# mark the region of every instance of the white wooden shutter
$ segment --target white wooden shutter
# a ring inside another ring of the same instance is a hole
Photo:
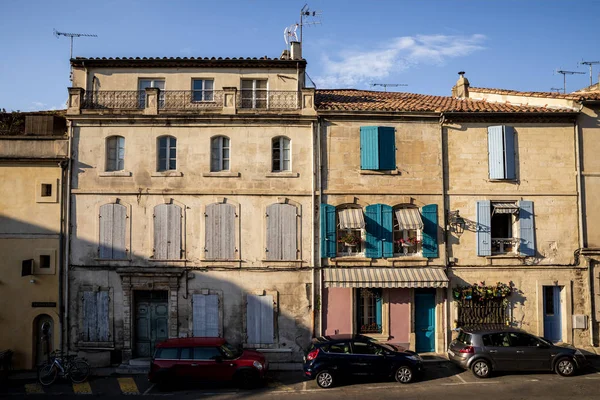
[[[168,219],[167,215],[168,211],[168,204],[158,204],[154,209],[154,259],[167,259],[168,223]]]
[[[206,209],[206,235],[205,243],[207,259],[233,259],[235,256],[235,208],[232,204],[218,203],[208,205]]]
[[[267,207],[267,249],[266,256],[267,260],[282,260],[281,233],[281,204],[272,204]]]
[[[100,207],[99,224],[100,229],[99,236],[99,257],[103,259],[113,259],[113,210],[114,204],[105,204]]]
[[[274,329],[273,324],[273,296],[271,295],[258,296],[249,294],[247,297],[247,315],[246,315],[248,343],[253,344],[270,344],[274,343],[273,333]]]
[[[267,260],[296,260],[298,252],[297,243],[297,209],[294,205],[276,203],[267,207]]]
[[[83,293],[83,334],[82,340],[89,342],[104,342],[110,340],[109,327],[109,293],[106,291],[92,292],[94,291],[87,291]]]
[[[197,337],[219,337],[219,319],[218,304],[219,302],[218,295],[211,295],[193,294],[193,335]]]
[[[109,291],[100,291],[96,292],[97,328],[97,332],[96,341],[105,342],[110,340],[109,332]]]
[[[175,204],[167,204],[168,214],[168,220],[167,259],[181,259],[181,228],[182,224],[181,207]]]
[[[273,317],[273,295],[266,295],[264,296],[260,296],[261,311],[260,320],[261,333],[260,340],[259,344],[270,344],[274,343],[273,330],[274,330]]]
[[[112,239],[113,259],[127,259],[126,244],[126,235],[127,213],[126,207],[120,204],[113,204],[113,216]]]

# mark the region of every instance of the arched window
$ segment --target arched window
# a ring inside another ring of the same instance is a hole
[[[163,136],[158,139],[158,171],[169,171],[177,169],[176,154],[176,149],[177,139],[172,136]]]
[[[228,171],[230,168],[230,138],[223,136],[219,136],[211,138],[211,172]]]
[[[124,137],[120,136],[111,136],[106,139],[106,171],[120,171],[124,170],[124,147],[125,141]]]
[[[290,139],[286,137],[281,136],[273,139],[272,144],[272,172],[291,171],[291,146]]]

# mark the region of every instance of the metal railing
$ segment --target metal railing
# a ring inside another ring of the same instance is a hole
[[[518,245],[520,241],[518,238],[491,238],[491,250],[493,254],[515,253],[518,249]]]
[[[94,91],[86,92],[83,97],[82,106],[83,109],[138,109],[143,108],[145,96],[145,92],[134,90],[132,91]]]
[[[242,90],[238,93],[237,102],[238,108],[247,109],[259,109],[276,110],[287,109],[291,110],[299,108],[299,93],[296,91],[276,91]]]
[[[207,109],[223,107],[224,91],[222,90],[188,91],[168,90],[170,91],[161,91],[160,94],[165,96],[160,100],[159,109],[172,110]]]

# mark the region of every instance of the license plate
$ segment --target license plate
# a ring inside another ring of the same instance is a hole
[[[448,349],[448,354],[451,356],[455,356],[455,353],[453,351],[449,350]]]

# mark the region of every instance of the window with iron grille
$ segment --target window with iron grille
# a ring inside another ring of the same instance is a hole
[[[357,290],[357,300],[356,304],[357,316],[357,331],[362,334],[369,333],[382,333],[382,289],[378,288],[361,288]]]

